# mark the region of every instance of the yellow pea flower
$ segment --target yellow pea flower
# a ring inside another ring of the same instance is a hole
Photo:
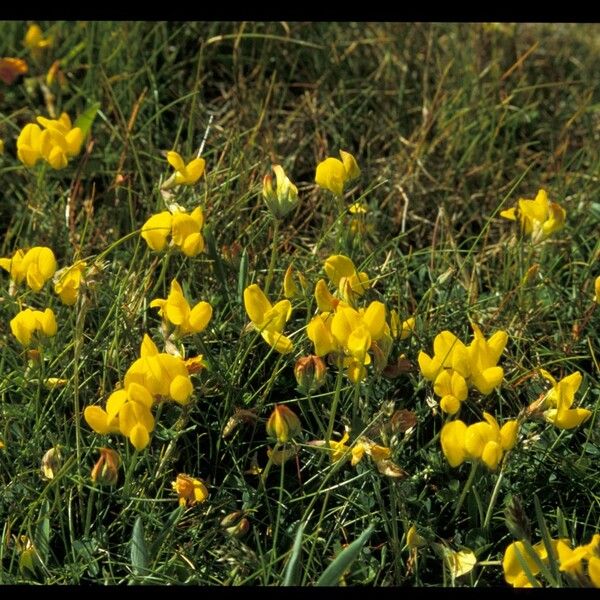
[[[262,194],[265,202],[272,215],[276,218],[282,219],[295,208],[298,202],[298,189],[289,179],[281,166],[276,164],[272,166],[276,179],[276,187],[274,188],[271,174],[264,175]]]
[[[203,251],[205,246],[204,239],[201,232],[204,222],[202,207],[198,207],[189,214],[183,211],[178,211],[173,214],[171,228],[172,239],[175,246],[179,247],[184,254],[189,257],[194,257]]]
[[[416,323],[415,317],[410,317],[404,321],[400,322],[400,319],[396,310],[392,309],[390,312],[390,330],[393,338],[399,338],[401,341],[407,338],[413,333]]]
[[[41,142],[42,130],[37,124],[31,123],[27,123],[21,131],[17,139],[17,157],[22,163],[29,167],[33,167],[37,162],[43,158],[41,150]]]
[[[186,165],[181,155],[174,151],[168,151],[166,157],[168,162],[175,169],[175,173],[162,185],[162,189],[165,190],[172,188],[178,185],[193,185],[198,181],[205,171],[205,160],[199,157],[192,160]]]
[[[23,41],[24,46],[30,51],[34,59],[37,60],[41,57],[44,51],[52,45],[52,37],[44,37],[42,30],[36,23],[29,26]]]
[[[425,378],[431,381],[435,381],[437,377],[443,369],[452,369],[460,374],[466,379],[470,374],[469,354],[466,347],[454,334],[446,330],[440,333],[435,337],[433,346],[434,350],[434,356],[432,357],[422,351],[418,354],[418,362],[422,373]]]
[[[62,465],[62,456],[59,447],[54,447],[46,451],[42,458],[40,470],[42,478],[46,480],[53,480],[60,469]]]
[[[163,212],[153,215],[143,224],[141,231],[141,236],[152,250],[159,251],[163,250],[167,242],[167,238],[171,232],[172,220],[172,215],[168,210]]]
[[[364,272],[358,272],[354,264],[351,259],[343,255],[332,255],[324,262],[324,269],[332,282],[337,288],[342,299],[347,303],[352,304],[355,296],[362,296],[370,286],[368,274]]]
[[[284,297],[290,299],[302,297],[303,291],[305,294],[307,287],[307,282],[305,276],[299,271],[294,268],[291,262],[286,270],[283,283]],[[295,279],[297,279],[299,286],[296,282]]]
[[[496,331],[487,341],[476,324],[470,323],[474,332],[474,338],[467,350],[470,369],[470,380],[477,389],[483,394],[487,395],[494,389],[500,385],[503,377],[503,368],[496,366],[509,338],[507,332],[503,331]]]
[[[349,439],[349,435],[348,431],[345,431],[342,437],[339,441],[329,440],[329,447],[331,450],[331,461],[336,462],[346,455],[350,451],[350,447],[346,443]]]
[[[324,312],[312,318],[307,327],[307,336],[313,343],[316,356],[321,357],[333,352],[341,351],[342,349],[338,344],[331,331],[331,322],[334,314],[328,312]]]
[[[450,369],[443,369],[434,381],[434,393],[441,398],[440,403],[441,410],[448,414],[452,415],[458,412],[462,402],[466,400],[468,395],[468,391],[467,384],[463,376],[459,373]]]
[[[183,335],[191,333],[198,333],[204,330],[207,326],[212,316],[212,306],[207,302],[200,302],[191,308],[184,296],[182,288],[175,279],[171,283],[170,293],[167,299],[156,299],[151,301],[150,307],[159,307],[159,315],[172,324],[177,327],[178,335]]]
[[[337,307],[340,301],[340,300],[334,297],[329,291],[326,283],[324,279],[320,279],[315,286],[314,294],[319,311],[324,312],[333,312]]]
[[[86,261],[77,261],[72,265],[57,272],[54,279],[54,291],[59,296],[62,303],[68,306],[74,305],[77,300],[79,289],[84,278],[83,274],[87,266]]]
[[[10,274],[10,278],[18,285],[25,279],[30,288],[35,292],[39,292],[47,280],[53,276],[57,267],[56,259],[53,252],[50,248],[37,246],[25,252],[21,250],[17,250],[12,258],[0,258],[0,266]]]
[[[255,328],[260,331],[261,335],[266,342],[276,350],[283,354],[287,354],[293,350],[293,343],[291,339],[285,336],[282,332],[285,325],[291,315],[291,304],[289,300],[285,299],[273,305],[271,303],[257,284],[253,284],[244,289],[244,303],[246,311]]]
[[[298,416],[289,408],[286,405],[276,404],[274,409],[267,422],[266,429],[269,436],[276,439],[279,443],[284,443],[296,436],[301,432],[301,425]]]
[[[32,337],[38,332],[48,337],[54,336],[57,331],[57,326],[54,313],[49,307],[44,312],[33,310],[28,308],[18,313],[10,322],[11,332],[23,346],[28,346],[32,340]]]
[[[340,154],[341,160],[336,158],[330,157],[319,163],[316,169],[315,182],[321,187],[330,191],[337,196],[342,196],[344,188],[346,182],[357,178],[360,174],[360,170],[356,161],[353,155],[340,149]]]
[[[580,408],[571,409],[575,394],[581,385],[582,379],[581,373],[577,371],[563,378],[561,381],[557,382],[550,373],[540,368],[541,375],[552,384],[552,388],[548,392],[544,401],[544,405],[548,407],[544,412],[544,416],[547,421],[562,429],[571,429],[577,427],[588,419],[591,415],[591,410]]]
[[[535,199],[519,199],[516,207],[501,211],[500,216],[515,221],[519,221],[523,232],[527,235],[531,235],[533,244],[543,240],[556,231],[560,230],[564,225],[566,217],[566,211],[558,204],[554,202],[549,202],[546,190],[540,189]]]
[[[208,497],[209,493],[205,484],[199,479],[193,478],[185,474],[178,474],[175,481],[171,483],[178,497],[178,501],[180,506],[190,507],[196,504],[203,503]]]

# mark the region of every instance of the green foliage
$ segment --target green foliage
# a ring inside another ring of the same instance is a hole
[[[61,268],[83,259],[89,267],[76,305],[62,306],[49,281],[37,295],[23,284],[12,290],[7,272],[0,271],[0,490],[0,582],[267,585],[366,585],[505,586],[501,560],[515,534],[527,544],[564,537],[583,545],[600,529],[600,489],[598,483],[600,380],[599,310],[593,300],[600,253],[598,191],[600,90],[597,73],[600,50],[596,26],[552,24],[39,22],[52,44],[35,61],[22,43],[28,25],[21,22],[0,23],[0,56],[25,58],[30,71],[10,85],[0,82],[0,134],[5,150],[0,157],[0,257],[10,257],[18,247],[51,246]],[[368,378],[354,385],[329,361],[324,382],[308,395],[296,386],[294,361],[314,351],[305,329],[318,308],[312,292],[331,254],[346,254],[372,283],[358,305],[378,301],[417,323],[410,338],[393,340],[384,375],[367,364]],[[459,415],[468,424],[479,422],[484,410],[502,422],[520,417],[519,441],[495,471],[448,466],[438,439],[446,418],[418,366],[419,351],[430,352],[437,333],[448,329],[466,342],[474,321],[488,338],[496,330],[508,331],[503,384],[487,396],[471,391]],[[194,392],[188,406],[161,401],[149,445],[138,453],[123,434],[94,434],[83,417],[85,407],[104,405],[136,358],[145,332],[163,349],[203,356],[207,367],[192,376]],[[42,163],[28,169],[16,157],[16,141],[22,128],[40,115],[57,119],[64,110],[87,136],[80,154],[59,172]],[[295,342],[292,354],[280,355],[251,327],[244,306],[244,289],[270,281],[269,300],[283,299],[283,276],[291,262],[308,284],[292,301],[293,312],[284,330]],[[146,220],[175,202],[188,211],[203,206],[205,251],[189,258],[174,249],[152,252],[139,234]],[[576,429],[560,430],[526,412],[550,387],[538,374],[540,367],[559,379],[579,370],[584,378],[573,405],[591,410],[591,417]],[[566,226],[538,245],[499,214],[542,188],[567,211]],[[166,298],[175,277],[189,302],[209,301],[214,311],[207,329],[177,341],[169,340],[151,299]],[[37,361],[17,342],[8,325],[19,309],[52,307],[59,326]],[[342,149],[354,154],[362,172],[339,200],[314,184],[316,164]],[[277,466],[264,426],[275,404],[285,404],[298,415],[303,429],[286,464]],[[275,227],[261,197],[262,179],[278,163],[298,188],[299,205]],[[169,149],[179,152],[187,163],[200,152],[207,170],[197,184],[164,192],[159,187],[173,172],[164,157]],[[327,441],[339,442],[348,427],[350,447],[362,436],[391,451],[388,464],[366,455],[353,467],[349,455],[333,463]],[[118,451],[122,462],[116,486],[102,486],[89,477],[102,445]],[[173,483],[180,472],[202,480],[210,491],[207,501],[180,507]],[[473,571],[449,579],[441,556],[471,550],[479,561]],[[40,478],[41,457],[51,447],[60,447],[63,460],[51,481]],[[556,561],[538,565],[546,584],[564,585]],[[414,524],[424,544],[412,548],[407,535]],[[368,212],[352,215],[347,208],[360,200]],[[55,60],[60,71],[50,83],[45,76]],[[66,379],[66,385],[48,386],[48,378]]]

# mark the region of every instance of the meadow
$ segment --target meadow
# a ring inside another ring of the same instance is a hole
[[[4,22],[0,31],[0,583],[313,586],[600,587],[600,309],[600,27],[596,25],[503,23]]]

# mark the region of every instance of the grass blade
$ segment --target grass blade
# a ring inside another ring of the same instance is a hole
[[[284,580],[282,586],[295,586],[299,584],[301,563],[300,564],[302,545],[302,539],[305,523],[300,523],[298,528],[292,548],[289,560],[286,566]]]

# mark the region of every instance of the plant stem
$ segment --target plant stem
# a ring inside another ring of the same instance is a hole
[[[464,486],[454,511],[453,518],[454,519],[457,517],[466,497],[472,486],[478,466],[478,462],[473,462],[471,466],[471,470],[468,478]]]
[[[264,289],[264,294],[268,297],[269,290],[272,282],[277,252],[278,239],[279,229],[280,224],[278,219],[274,217],[274,222],[272,232],[272,236],[271,255],[266,279]]]
[[[341,389],[343,374],[343,370],[339,369],[337,374],[333,400],[330,412],[329,422],[328,427],[325,438],[326,446],[328,446],[330,441],[333,430],[335,419],[336,412],[340,397],[341,393]]]

